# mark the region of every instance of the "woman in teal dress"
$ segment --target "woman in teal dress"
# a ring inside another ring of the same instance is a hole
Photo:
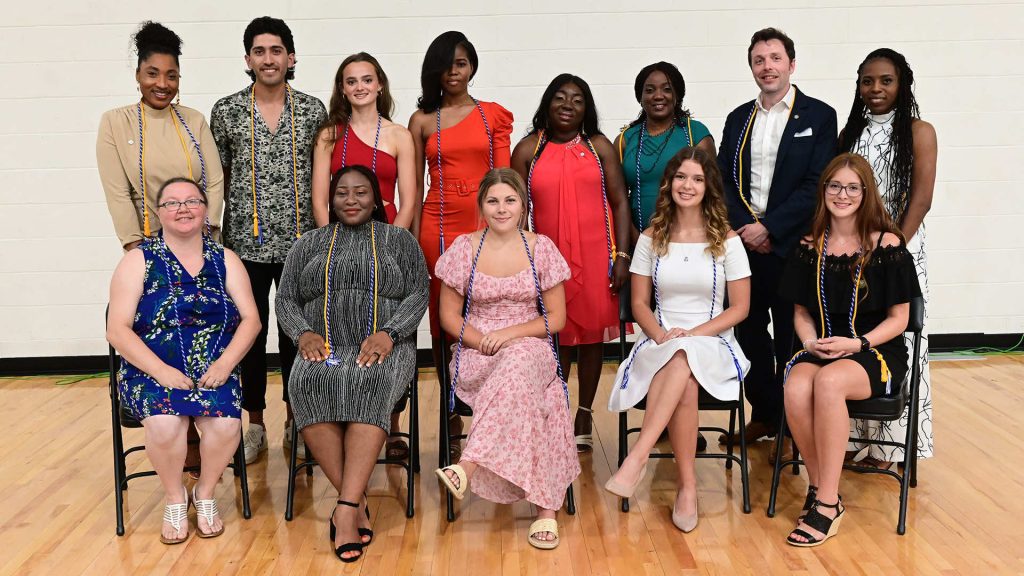
[[[636,77],[634,85],[635,98],[642,108],[638,118],[623,130],[614,143],[619,154],[628,191],[632,223],[631,245],[635,245],[638,236],[650,223],[664,170],[670,159],[684,147],[698,147],[715,159],[716,153],[714,140],[706,126],[692,118],[690,112],[682,107],[685,94],[685,81],[677,67],[667,62],[661,61],[644,67]]]

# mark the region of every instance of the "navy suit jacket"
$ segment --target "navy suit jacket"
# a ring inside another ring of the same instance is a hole
[[[817,201],[817,185],[822,171],[835,154],[837,142],[837,117],[834,109],[821,101],[806,95],[794,86],[796,90],[792,112],[782,135],[765,213],[760,221],[768,229],[772,244],[772,252],[783,257],[788,256],[800,238],[808,232]],[[751,100],[732,111],[726,119],[718,157],[731,226],[736,229],[755,221],[740,198],[736,180],[736,154],[750,112],[755,103]],[[742,180],[745,196],[749,202],[750,162],[751,144],[748,140],[743,150],[743,169]]]

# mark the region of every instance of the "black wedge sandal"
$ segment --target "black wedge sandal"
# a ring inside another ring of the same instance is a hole
[[[365,545],[361,542],[352,542],[343,544],[335,548],[335,553],[339,560],[345,563],[352,563],[360,559],[363,554],[363,549]],[[333,511],[330,521],[330,538],[333,546],[336,534],[336,527],[333,521]],[[359,504],[339,499],[336,504],[356,508],[360,508]],[[341,555],[350,552],[359,552],[359,556],[345,557]]]
[[[837,534],[839,525],[845,510],[840,497],[835,504],[828,504],[815,499],[803,520],[805,525],[825,535],[820,540],[803,530],[798,528],[793,530],[787,540],[790,545],[801,547],[812,547],[819,546],[833,536]],[[838,510],[835,518],[828,518],[818,511],[819,506]],[[805,541],[795,540],[793,536],[799,536],[807,540]]]

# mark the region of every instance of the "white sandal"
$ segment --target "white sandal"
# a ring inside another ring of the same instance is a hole
[[[188,528],[188,511],[189,501],[187,489],[183,486],[183,490],[185,499],[185,503],[166,504],[163,516],[163,521],[168,523],[175,529],[176,533],[181,531],[183,521]],[[186,536],[179,538],[166,538],[163,534],[161,526],[160,540],[163,544],[172,545],[177,544],[187,541],[190,535],[186,529]]]
[[[545,518],[547,519],[539,519],[533,522],[530,526],[528,536],[528,543],[539,549],[550,550],[556,548],[560,542],[558,530],[558,525],[555,519]],[[542,540],[535,537],[537,534],[546,532],[554,534],[555,538],[552,540]]]
[[[575,435],[575,442],[578,453],[592,452],[594,446],[592,433],[588,434],[583,434]],[[593,426],[593,410],[579,405],[578,410],[586,413],[589,415],[591,422],[591,426]]]
[[[198,520],[201,516],[206,522],[208,527],[212,527],[215,517],[219,516],[216,499],[199,499],[196,494],[196,490],[197,486],[193,486],[192,500],[197,512],[197,533],[200,538],[213,538],[221,535],[224,531],[223,524],[220,529],[214,532],[207,533],[199,528]]]
[[[446,488],[456,499],[461,500],[464,498],[468,485],[468,479],[464,469],[458,464],[453,464],[444,468],[439,468],[435,470],[435,474],[442,482]],[[449,471],[454,474],[459,483],[457,487],[452,479],[447,475]]]

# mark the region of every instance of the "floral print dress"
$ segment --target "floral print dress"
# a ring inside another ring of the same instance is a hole
[[[225,289],[226,272],[223,247],[204,237],[203,267],[195,277],[191,276],[167,247],[161,236],[139,246],[145,257],[144,289],[134,317],[133,330],[160,359],[179,370],[195,382],[203,375],[212,361],[219,357],[231,340],[240,320],[239,312]],[[118,378],[121,404],[138,420],[154,415],[204,416],[240,418],[241,385],[237,368],[232,372],[227,382],[216,389],[203,389],[196,387],[190,390],[169,389],[162,386],[152,377],[122,358]]]

